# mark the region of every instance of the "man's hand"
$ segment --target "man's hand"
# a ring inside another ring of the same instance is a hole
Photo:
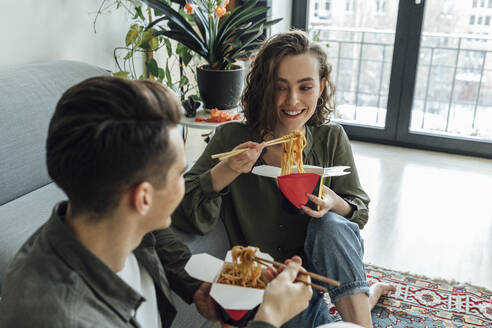
[[[212,284],[204,282],[197,290],[194,295],[193,298],[198,311],[202,316],[209,320],[214,322],[219,320],[216,310],[214,301],[212,299],[209,294]]]
[[[292,260],[286,261],[287,265],[285,269],[274,279],[269,284],[265,290],[263,301],[255,317],[256,320],[261,320],[272,324],[279,327],[283,324],[308,307],[309,301],[312,296],[312,291],[311,287],[300,282],[294,282],[296,279],[301,280],[310,281],[310,277],[306,275],[296,276],[301,268],[301,259],[295,256]]]

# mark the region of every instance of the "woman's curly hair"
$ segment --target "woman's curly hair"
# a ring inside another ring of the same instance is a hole
[[[306,32],[297,30],[287,32],[276,35],[265,41],[258,51],[247,76],[245,89],[242,95],[241,102],[249,127],[254,133],[258,133],[262,136],[273,131],[278,120],[275,101],[275,89],[279,64],[284,57],[309,53],[316,57],[319,63],[319,73],[320,81],[326,77],[326,85],[319,99],[314,113],[306,125],[320,125],[327,122],[329,114],[335,109],[335,87],[330,78],[332,67],[327,61],[327,55],[324,46],[311,40]]]

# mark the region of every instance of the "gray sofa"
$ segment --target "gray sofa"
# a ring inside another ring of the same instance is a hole
[[[45,162],[45,143],[48,125],[56,104],[62,93],[71,86],[89,77],[110,74],[108,71],[85,63],[69,61],[54,61],[45,63],[15,66],[0,70],[0,219],[0,294],[1,292],[2,278],[8,264],[24,241],[41,225],[48,219],[54,204],[67,198],[64,194],[50,179],[47,173]],[[219,224],[208,236],[194,236],[175,230],[194,253],[207,252],[220,258],[224,257],[227,250],[230,246],[223,225]],[[172,327],[207,327],[211,325],[199,315],[194,306],[184,303],[178,296],[174,294],[179,313]]]

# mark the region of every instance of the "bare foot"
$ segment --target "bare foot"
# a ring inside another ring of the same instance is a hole
[[[391,292],[395,292],[396,291],[396,287],[392,285],[388,284],[380,283],[375,283],[370,287],[369,302],[369,309],[371,312],[378,302],[379,298],[383,295],[385,295]]]

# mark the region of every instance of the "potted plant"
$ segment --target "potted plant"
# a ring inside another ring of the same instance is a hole
[[[199,99],[196,88],[196,74],[194,68],[199,61],[198,56],[193,54],[190,50],[181,44],[172,45],[170,40],[163,35],[153,36],[153,30],[144,28],[161,14],[144,5],[141,0],[101,0],[93,22],[94,33],[96,33],[96,24],[100,15],[111,13],[115,10],[125,10],[130,17],[131,25],[125,36],[125,45],[116,47],[114,51],[114,59],[119,71],[113,73],[114,76],[131,79],[150,79],[157,80],[167,85],[180,95],[185,110],[192,115],[199,104]],[[166,60],[156,60],[154,53],[161,48],[166,51],[167,56]],[[139,64],[143,53],[143,67]],[[179,68],[179,75],[173,73]]]
[[[256,6],[258,0],[249,0],[242,5],[236,6],[230,13],[226,9],[229,0],[198,0],[194,2],[190,0],[185,6],[186,12],[194,18],[192,24],[179,12],[174,9],[165,0],[142,0],[149,6],[163,15],[148,25],[146,29],[153,29],[154,36],[163,35],[174,40],[196,53],[205,60],[206,64],[197,67],[198,88],[206,109],[216,108],[223,109],[229,109],[237,106],[243,85],[244,77],[244,68],[239,65],[235,64],[238,59],[248,57],[249,53],[256,47],[258,37],[263,33],[264,29],[280,21],[282,19],[269,20],[261,15],[268,11],[268,6]]]

